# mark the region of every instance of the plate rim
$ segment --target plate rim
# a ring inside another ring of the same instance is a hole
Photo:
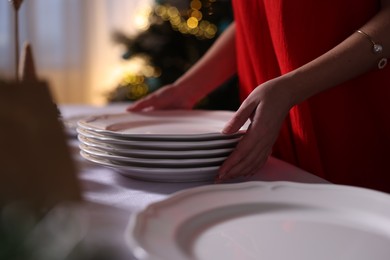
[[[111,147],[107,144],[95,143],[87,138],[86,141],[83,136],[78,136],[78,140],[82,143],[86,145],[106,151],[120,154],[131,155],[135,157],[150,158],[160,158],[158,159],[167,158],[203,158],[218,157],[225,156],[231,153],[234,149],[234,147],[221,148],[209,149],[204,149],[178,150],[162,150],[140,149],[128,149],[115,147]]]
[[[241,139],[241,135],[238,135],[235,137],[225,139],[199,140],[198,141],[182,140],[171,141],[165,140],[132,140],[126,139],[119,137],[97,133],[93,131],[81,128],[77,128],[78,135],[103,143],[111,145],[116,145],[130,147],[136,147],[146,149],[169,150],[182,150],[195,149],[199,150],[208,149],[227,148],[236,146]]]
[[[364,197],[368,196],[369,198],[372,196],[376,199],[389,206],[390,206],[390,194],[383,192],[366,188],[339,184],[317,183],[301,183],[286,181],[247,181],[249,182],[208,185],[186,189],[174,193],[165,199],[150,204],[142,210],[130,216],[127,228],[125,234],[126,243],[139,259],[159,259],[158,255],[148,252],[141,244],[134,235],[133,233],[136,232],[140,221],[143,216],[152,215],[157,216],[159,213],[159,208],[171,205],[180,200],[185,200],[185,197],[192,198],[198,194],[204,194],[204,192],[232,189],[241,190],[246,190],[252,187],[260,189],[266,192],[272,192],[280,190],[284,188],[291,188],[296,190],[305,192],[312,191],[333,192],[350,195],[359,194]],[[380,212],[380,214],[384,214],[390,221],[390,207],[388,207],[386,212]],[[182,254],[183,259],[189,258]]]
[[[150,158],[139,158],[127,156],[112,154],[108,152],[97,149],[81,143],[79,145],[80,150],[92,156],[101,157],[102,159],[119,161],[121,162],[141,164],[152,164],[154,168],[159,165],[164,165],[163,167],[178,165],[182,167],[189,167],[192,165],[203,165],[216,163],[220,163],[226,160],[227,156],[214,157],[204,158],[192,158],[186,159],[182,158],[178,159],[168,159],[164,158],[160,159]]]
[[[219,132],[215,132],[198,134],[141,134],[117,132],[105,129],[99,128],[95,126],[91,125],[90,121],[95,118],[108,117],[113,117],[117,116],[129,117],[132,115],[145,116],[149,114],[166,114],[173,113],[186,115],[193,114],[193,115],[203,113],[203,117],[207,116],[222,115],[226,115],[225,122],[233,116],[234,112],[226,110],[201,110],[195,109],[187,110],[180,109],[176,110],[155,110],[144,112],[132,112],[111,114],[107,114],[93,115],[78,121],[77,123],[78,127],[88,130],[103,134],[115,136],[123,138],[138,140],[206,140],[225,139],[234,138],[241,135],[245,134],[249,124],[247,121],[240,130],[235,133],[231,134],[223,134]]]
[[[113,163],[108,160],[103,160],[95,157],[88,154],[83,151],[80,151],[80,155],[86,160],[91,162],[111,169],[125,176],[140,180],[156,182],[171,183],[196,182],[203,182],[210,181],[214,179],[220,166],[206,166],[202,167],[180,168],[167,168],[169,167],[160,168],[152,167],[154,168],[149,168],[138,166],[122,165]],[[167,173],[171,174],[168,178]],[[174,177],[170,176],[174,174]]]

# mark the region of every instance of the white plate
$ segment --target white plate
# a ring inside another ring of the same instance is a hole
[[[77,137],[77,124],[80,120],[94,115],[101,114],[108,114],[123,113],[129,105],[131,103],[125,102],[118,102],[112,103],[102,106],[97,106],[76,104],[68,105],[57,105],[61,113],[61,120],[64,124],[65,130],[69,137]]]
[[[129,139],[140,140],[210,140],[232,138],[242,135],[246,130],[250,122],[247,122],[236,134],[228,135],[221,134],[221,132],[226,123],[231,119],[234,113],[229,111],[184,110],[159,110],[161,111],[138,112],[133,112],[110,115],[93,116],[79,121],[77,125],[81,128],[99,133],[120,137],[125,137]]]
[[[79,116],[75,116],[66,118],[60,118],[64,126],[65,133],[69,136],[72,137],[77,137],[78,133],[77,131],[77,127],[78,121],[87,117],[90,117],[90,115],[77,115]]]
[[[164,150],[180,150],[207,149],[222,148],[231,147],[235,147],[240,139],[240,137],[227,139],[215,140],[186,141],[171,141],[139,140],[130,140],[118,138],[119,137],[109,136],[80,128],[78,128],[77,131],[80,135],[93,140],[104,143],[109,144],[115,147],[116,146],[131,148],[151,149]]]
[[[144,158],[167,159],[185,159],[206,158],[225,157],[231,153],[234,148],[222,148],[218,149],[198,150],[182,150],[178,151],[172,150],[156,150],[132,149],[115,146],[95,141],[80,135],[79,134],[78,138],[80,142],[92,148],[99,149],[106,152],[116,155],[129,156],[139,158]]]
[[[80,151],[81,156],[90,161],[98,164],[112,169],[116,171],[125,176],[131,177],[137,179],[149,181],[162,182],[192,182],[209,181],[214,179],[218,171],[219,166],[200,167],[188,168],[160,168],[138,167],[124,165],[100,158],[96,157],[84,152],[85,151]]]
[[[209,185],[180,192],[163,201],[152,204],[136,215],[132,217],[126,235],[130,249],[140,259],[221,259],[228,260],[232,259],[303,260],[365,260],[369,259],[382,260],[390,260],[390,195],[366,189],[325,184],[304,184],[284,182],[265,183],[261,182],[248,182],[237,184]]]
[[[88,154],[99,158],[132,166],[151,167],[166,167],[175,168],[180,167],[192,168],[210,166],[217,166],[222,164],[226,157],[205,158],[191,159],[159,159],[137,158],[112,154],[102,151],[98,149],[95,149],[81,143],[79,146],[81,150]]]

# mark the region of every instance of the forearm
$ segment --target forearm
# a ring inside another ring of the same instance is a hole
[[[173,85],[178,85],[185,86],[185,88],[189,90],[195,99],[199,99],[219,86],[236,73],[235,32],[235,26],[233,22],[220,36],[201,59],[182,76]]]
[[[355,77],[370,70],[378,68],[378,62],[381,58],[390,56],[390,0],[384,0],[381,11],[366,24],[361,27],[355,29],[360,29],[372,37],[374,41],[380,43],[383,47],[383,52],[375,55],[372,51],[372,43],[363,35],[359,33],[354,33],[344,41],[326,53],[316,59],[297,69],[288,73],[280,78],[281,80],[285,79],[290,84],[283,84],[290,93],[293,105],[298,103],[318,93]]]

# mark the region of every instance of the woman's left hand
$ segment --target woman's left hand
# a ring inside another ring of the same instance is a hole
[[[251,123],[247,131],[238,144],[235,149],[222,165],[216,178],[216,182],[220,182],[241,176],[251,176],[258,172],[260,168],[264,165],[272,150],[273,145],[277,138],[284,119],[292,106],[292,98],[290,92],[286,90],[284,81],[280,78],[276,78],[258,86],[247,98],[242,104],[231,120],[227,124],[223,130],[223,133],[230,134],[237,132],[246,121],[250,119]]]

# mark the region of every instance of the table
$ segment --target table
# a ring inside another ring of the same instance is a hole
[[[186,189],[204,185],[221,185],[210,182],[176,183],[167,183],[149,182],[132,179],[121,175],[111,169],[105,168],[87,161],[80,156],[77,139],[72,131],[69,131],[70,136],[68,142],[70,146],[72,155],[78,168],[78,175],[81,185],[83,197],[87,203],[88,210],[91,214],[90,225],[87,236],[88,243],[92,243],[105,244],[114,247],[117,254],[116,259],[124,258],[129,259],[130,252],[128,251],[123,238],[126,227],[130,216],[140,211],[150,204],[164,199],[176,192]],[[287,181],[307,183],[328,183],[325,180],[285,162],[275,158],[270,157],[265,166],[255,175],[249,178],[234,180],[231,182],[252,181]],[[95,107],[83,105],[65,105],[59,106],[64,120],[69,120],[76,119],[81,115],[124,112],[127,104],[115,104],[102,107]]]

